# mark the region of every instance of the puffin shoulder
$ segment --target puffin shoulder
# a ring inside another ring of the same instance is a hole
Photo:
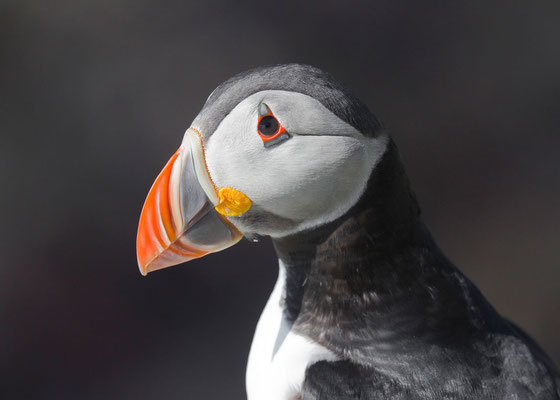
[[[325,400],[346,399],[350,400],[365,399],[412,399],[410,391],[402,387],[397,381],[389,380],[370,367],[359,365],[349,360],[332,361],[321,361],[312,365],[307,369],[301,395],[301,400],[313,400],[318,399]]]

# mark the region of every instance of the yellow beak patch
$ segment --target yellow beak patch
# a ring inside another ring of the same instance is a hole
[[[227,216],[237,216],[242,214],[248,211],[251,207],[252,203],[248,196],[241,192],[235,189],[228,187],[224,187],[219,189],[218,194],[219,200],[219,204],[215,206],[216,211],[222,215]]]

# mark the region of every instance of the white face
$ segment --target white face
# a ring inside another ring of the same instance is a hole
[[[350,125],[340,119],[312,97],[295,92],[269,90],[256,93],[243,100],[225,117],[204,145],[207,165],[212,179],[218,187],[232,187],[244,193],[252,200],[253,206],[246,214],[228,219],[244,234],[256,234],[280,237],[334,220],[343,214],[355,204],[365,189],[370,173],[385,151],[388,140],[384,134],[375,138],[367,138]],[[271,112],[290,135],[290,139],[265,147],[258,131],[259,107],[262,103],[266,104]]]

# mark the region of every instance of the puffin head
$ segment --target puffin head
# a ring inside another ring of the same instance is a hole
[[[389,138],[374,115],[340,83],[330,75],[314,67],[298,64],[289,64],[253,69],[230,78],[215,89],[185,134],[181,145],[156,179],[147,197],[140,218],[137,240],[138,263],[142,274],[197,258],[232,246],[243,236],[263,235],[279,238],[316,227],[339,218],[353,206],[364,192],[369,177],[388,146]]]

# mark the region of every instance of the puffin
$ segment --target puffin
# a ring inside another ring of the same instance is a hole
[[[560,373],[549,357],[524,331],[503,317],[491,306],[475,285],[444,255],[422,220],[420,209],[403,167],[395,142],[379,119],[349,89],[326,72],[307,64],[283,64],[256,68],[231,77],[214,90],[186,132],[180,146],[157,177],[146,198],[140,217],[137,238],[137,259],[142,275],[228,248],[243,238],[271,237],[278,260],[279,276],[257,325],[248,358],[246,385],[248,400],[417,399],[560,399]]]

